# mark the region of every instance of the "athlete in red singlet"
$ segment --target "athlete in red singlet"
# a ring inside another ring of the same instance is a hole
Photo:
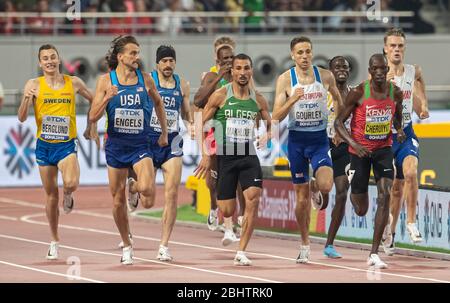
[[[387,81],[386,76],[389,70],[386,58],[381,54],[373,54],[369,61],[369,72],[372,79],[365,81],[350,91],[346,98],[343,110],[338,112],[335,122],[336,131],[349,145],[349,151],[351,155],[351,162],[348,174],[351,187],[351,200],[356,214],[363,217],[369,209],[368,188],[370,173],[372,165],[378,190],[377,206],[372,247],[367,264],[376,268],[387,268],[387,265],[378,257],[378,248],[380,244],[384,228],[388,224],[390,192],[394,175],[392,146],[392,122],[397,131],[399,142],[403,141],[405,137],[402,126],[402,91],[391,82]],[[343,123],[352,112],[351,135],[347,131]]]

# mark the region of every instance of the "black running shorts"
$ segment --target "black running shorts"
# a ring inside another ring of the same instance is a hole
[[[360,158],[357,155],[351,154],[351,158],[349,176],[352,194],[357,194],[366,193],[368,190],[368,186],[371,168],[373,165],[373,170],[376,183],[382,178],[394,179],[393,155],[391,147],[386,147],[373,151],[369,157]]]
[[[240,156],[217,155],[218,165],[217,200],[226,200],[236,198],[236,193],[238,181],[241,185],[242,190],[244,191],[250,187],[257,187],[262,188],[262,172],[259,160],[256,155]]]
[[[331,156],[333,165],[333,175],[334,179],[340,176],[344,176],[345,174],[345,170],[346,166],[350,164],[350,154],[348,150],[348,144],[344,142],[343,142],[337,146],[334,145],[330,139]]]

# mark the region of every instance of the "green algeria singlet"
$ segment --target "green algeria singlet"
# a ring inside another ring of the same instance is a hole
[[[250,89],[250,95],[249,99],[243,100],[235,97],[233,91],[232,84],[230,83],[225,86],[227,94],[225,103],[220,109],[216,111],[214,118],[215,131],[214,133],[218,148],[218,155],[222,154],[221,151],[227,155],[249,155],[250,153],[255,154],[253,144],[255,123],[260,110],[256,101],[256,96],[254,91]]]

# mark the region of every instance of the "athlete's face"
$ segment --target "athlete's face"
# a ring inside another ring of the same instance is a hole
[[[383,85],[386,81],[386,77],[389,70],[389,67],[387,63],[383,58],[376,57],[374,58],[373,58],[371,62],[368,70],[374,82],[379,85]]]
[[[57,52],[53,49],[49,49],[45,50],[42,50],[39,55],[39,64],[42,69],[44,73],[53,73],[57,71],[59,71],[60,60]]]
[[[235,82],[241,86],[247,86],[253,74],[253,70],[250,61],[247,59],[236,59],[233,64],[231,71],[233,80]]]
[[[164,57],[158,62],[157,67],[158,71],[166,78],[168,78],[172,76],[173,75],[176,63],[175,59],[172,57]]]
[[[301,69],[307,69],[311,66],[312,62],[313,53],[311,44],[308,42],[298,42],[294,47],[291,52],[291,57],[295,62]]]
[[[400,36],[388,36],[384,47],[388,61],[393,63],[396,64],[403,62],[405,49],[406,47],[404,38]]]
[[[139,66],[139,58],[140,50],[139,46],[133,43],[129,43],[125,45],[123,52],[119,53],[118,56],[118,61],[120,62],[127,67],[134,70],[138,68]]]
[[[232,50],[227,48],[219,50],[217,62],[219,65],[220,66],[231,65],[232,63],[233,58],[234,54]]]
[[[332,62],[331,67],[331,71],[333,74],[335,78],[337,83],[346,83],[348,79],[349,75],[350,69],[348,61],[343,58],[337,58]]]

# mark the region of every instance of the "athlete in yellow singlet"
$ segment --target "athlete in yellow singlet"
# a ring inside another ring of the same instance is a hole
[[[72,195],[79,183],[80,172],[77,157],[77,137],[75,103],[75,94],[79,94],[92,104],[93,96],[81,79],[73,76],[64,75],[59,72],[60,58],[57,49],[52,45],[47,44],[41,46],[38,54],[39,64],[43,72],[43,76],[28,80],[24,88],[24,95],[18,111],[18,118],[22,123],[27,119],[30,106],[34,105],[35,119],[37,127],[36,160],[38,164],[42,182],[46,195],[46,212],[50,227],[52,240],[47,255],[47,259],[53,260],[58,258],[58,245],[59,241],[58,228],[59,209],[58,204],[58,169],[62,173],[64,196],[63,200],[64,212],[69,213],[73,208],[74,201]],[[88,123],[83,136],[87,139],[94,139],[99,147],[99,142],[96,125]]]

